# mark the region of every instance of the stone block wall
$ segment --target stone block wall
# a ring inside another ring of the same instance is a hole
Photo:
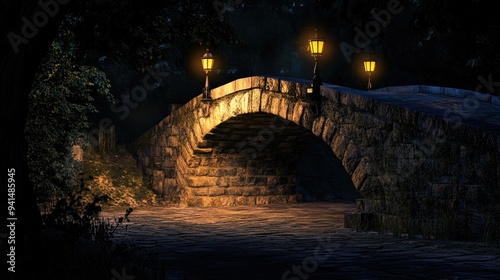
[[[175,124],[174,126],[168,117],[146,133],[129,145],[129,149],[134,153],[139,165],[146,177],[149,184],[155,192],[166,198],[169,203],[178,203],[180,198],[180,188],[177,179],[177,159],[181,150],[181,146],[179,141],[180,135],[180,129]]]
[[[366,229],[367,225],[373,229],[411,234],[420,234],[430,238],[442,237],[446,238],[485,239],[486,235],[500,237],[500,172],[500,138],[498,134],[469,126],[472,120],[468,120],[467,124],[449,123],[433,114],[409,110],[381,102],[370,100],[363,96],[350,95],[333,90],[328,93],[330,97],[327,103],[327,119],[334,124],[333,131],[329,124],[316,129],[318,134],[327,127],[326,135],[333,134],[332,149],[343,162],[363,197],[358,203],[358,212],[346,215],[346,226]],[[366,162],[362,170],[358,170],[357,164]],[[370,221],[365,220],[368,216],[372,217]],[[318,126],[323,121],[317,120]]]

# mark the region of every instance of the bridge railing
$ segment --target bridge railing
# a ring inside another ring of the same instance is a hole
[[[258,88],[269,91],[278,92],[296,96],[303,96],[307,94],[307,88],[311,82],[303,79],[288,78],[267,76],[251,76],[238,79],[215,88],[211,90],[211,95],[213,99],[217,99],[240,92],[240,91]]]
[[[500,96],[492,95],[493,94],[479,92],[455,88],[433,86],[423,85],[410,85],[406,86],[396,86],[388,87],[377,89],[371,91],[378,92],[390,92],[421,93],[436,94],[441,95],[460,98],[473,98],[479,101],[487,103],[494,105],[500,106]]]

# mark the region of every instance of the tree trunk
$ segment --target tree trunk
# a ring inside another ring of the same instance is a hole
[[[5,279],[35,279],[29,272],[35,264],[31,262],[30,258],[32,246],[36,241],[42,226],[40,214],[34,195],[33,186],[28,177],[27,148],[24,132],[28,110],[28,95],[32,85],[36,70],[56,35],[62,19],[67,11],[69,1],[57,0],[30,0],[24,1],[8,0],[0,3],[0,28],[1,32],[0,59],[0,101],[1,127],[0,140],[1,160],[0,179],[1,189],[3,190],[1,216],[2,223],[15,223],[15,231],[10,231],[5,225],[1,227],[0,232],[2,239],[2,250],[8,250],[2,253],[2,258],[11,251],[12,244],[6,245],[7,241],[3,236],[11,236],[15,233],[15,273],[9,272]],[[13,175],[15,182],[15,203],[11,213],[7,211],[7,192],[9,173]],[[53,4],[44,8],[38,3],[49,3]],[[6,220],[14,217],[18,220]]]

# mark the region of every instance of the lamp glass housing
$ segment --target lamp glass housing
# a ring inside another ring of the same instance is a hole
[[[315,34],[309,41],[309,48],[312,56],[317,56],[321,55],[323,51],[324,41],[325,40],[320,39],[318,36],[317,30],[315,30]]]
[[[208,48],[207,51],[201,59],[203,70],[208,73],[208,72],[212,70],[214,61],[214,59],[211,53],[208,52]]]
[[[367,60],[365,61],[364,62],[364,66],[365,72],[371,73],[374,72],[376,63],[376,61],[372,60]]]
[[[313,56],[317,55],[321,55],[323,51],[324,41],[320,39],[314,38],[309,40],[310,51]]]

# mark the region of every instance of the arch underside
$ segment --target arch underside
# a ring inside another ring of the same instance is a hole
[[[184,186],[181,192],[180,204],[186,206],[208,206],[250,204],[291,203],[303,201],[325,201],[337,199],[352,199],[360,197],[340,161],[326,144],[309,130],[281,117],[267,113],[258,112],[243,114],[232,117],[216,126],[203,136],[189,156],[179,159],[181,167],[178,176],[180,185]]]

